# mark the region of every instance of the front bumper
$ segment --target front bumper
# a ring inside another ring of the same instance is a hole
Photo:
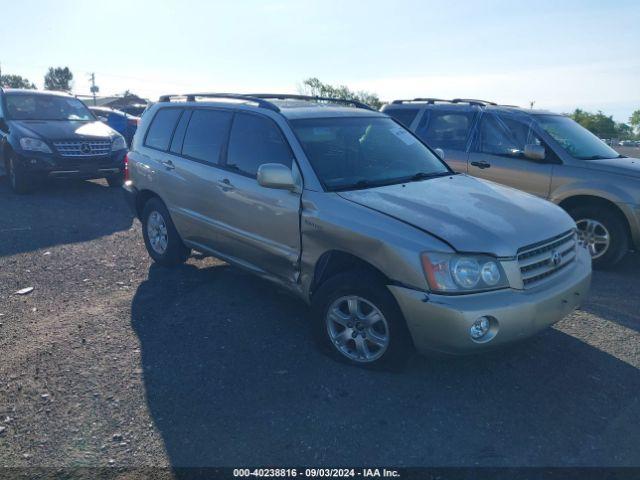
[[[55,154],[53,155],[33,154],[25,152],[19,153],[18,157],[26,171],[36,176],[58,178],[80,178],[84,179],[101,178],[117,175],[123,171],[126,150],[120,150],[104,156],[72,157],[66,157]]]
[[[417,350],[423,353],[434,351],[461,354],[484,350],[527,338],[559,321],[581,305],[589,290],[591,278],[591,259],[586,249],[580,247],[575,263],[544,284],[529,290],[517,290],[511,289],[475,294],[451,296],[431,294],[397,286],[389,286],[403,313]],[[474,321],[483,316],[492,317],[497,323],[487,336],[490,340],[477,342],[471,338],[469,332]]]

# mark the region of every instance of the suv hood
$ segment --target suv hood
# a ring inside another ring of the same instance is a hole
[[[391,185],[365,190],[339,192],[341,197],[395,218],[442,239],[459,252],[487,253],[502,257],[513,257],[521,247],[546,240],[574,228],[576,223],[559,207],[547,201],[508,187],[460,174],[404,184]]]
[[[619,158],[596,160],[587,160],[583,162],[585,168],[633,177],[640,177],[640,159],[627,157]]]
[[[26,136],[35,136],[44,140],[54,141],[61,140],[71,140],[80,137],[108,139],[115,135],[115,131],[101,122],[97,121],[93,122],[79,121],[65,121],[13,120],[10,125],[16,128],[18,132]]]

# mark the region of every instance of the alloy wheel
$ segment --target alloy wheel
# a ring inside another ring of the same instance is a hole
[[[363,298],[355,295],[339,297],[328,308],[325,319],[327,331],[331,342],[339,352],[350,360],[361,363],[371,363],[380,358],[386,351],[390,342],[389,326],[383,314],[374,304]]]
[[[593,259],[596,259],[604,255],[610,247],[611,240],[609,230],[600,222],[593,219],[581,219],[576,221],[578,232],[579,241],[588,249]]]
[[[153,250],[160,255],[163,255],[167,249],[168,243],[168,233],[165,220],[161,214],[154,210],[149,216],[147,222],[147,232],[150,244]]]

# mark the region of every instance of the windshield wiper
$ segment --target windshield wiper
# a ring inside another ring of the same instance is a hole
[[[419,172],[408,178],[408,181],[418,181],[445,176],[452,175],[455,173],[451,172],[437,172],[431,173],[423,172]]]

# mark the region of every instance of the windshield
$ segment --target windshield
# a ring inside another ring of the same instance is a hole
[[[621,156],[596,136],[570,118],[559,115],[538,115],[536,118],[540,126],[568,152],[574,158],[585,160],[591,160],[617,158]]]
[[[354,117],[350,118],[324,118],[293,120],[291,124],[311,163],[320,180],[328,190],[344,190],[365,188],[409,181],[416,181],[435,176],[448,175],[452,173],[432,152],[404,128],[389,118],[369,117]]]
[[[96,120],[84,103],[74,97],[70,97],[53,95],[31,94],[6,94],[7,118],[14,120],[68,120],[91,121]]]

